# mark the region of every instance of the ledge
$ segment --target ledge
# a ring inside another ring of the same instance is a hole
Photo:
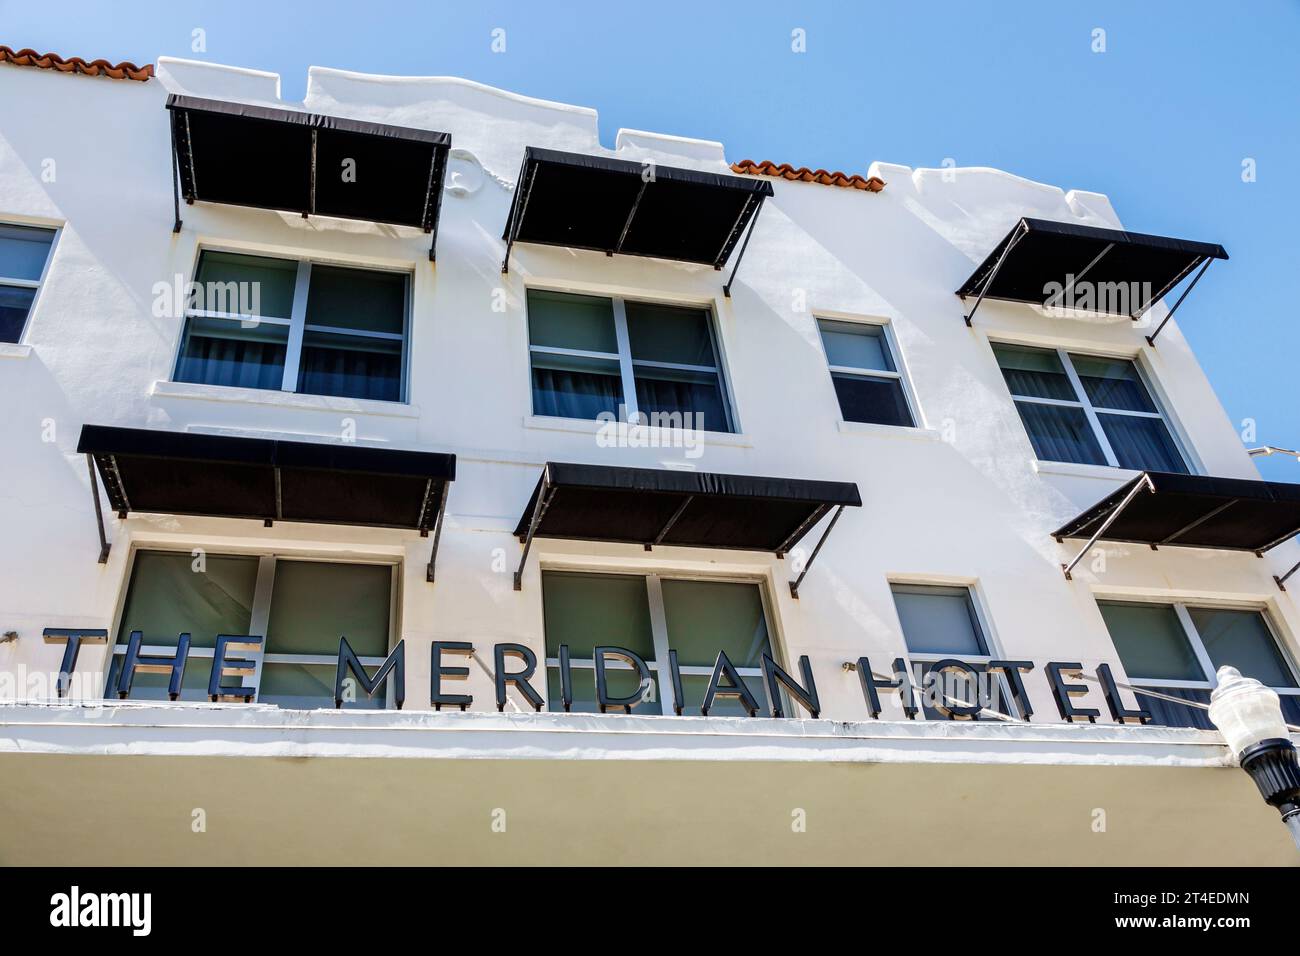
[[[942,434],[939,430],[912,426],[896,426],[840,420],[837,424],[840,433],[899,440],[942,441]]]
[[[1098,479],[1105,480],[1119,484],[1129,481],[1141,474],[1135,470],[1099,465],[1036,460],[1031,463],[1034,471],[1039,474]]]
[[[422,415],[418,406],[407,404],[326,396],[291,393],[269,390],[164,381],[155,381],[150,389],[149,396],[157,398],[194,400],[240,404],[265,405],[333,413],[344,413],[380,417],[416,419]]]
[[[25,359],[30,357],[33,352],[32,346],[23,344],[9,343],[0,343],[0,360],[7,359]]]
[[[258,757],[382,757],[434,759],[723,761],[1000,764],[1183,767],[1231,767],[1234,761],[1217,732],[1133,726],[922,721],[851,721],[718,717],[641,717],[599,714],[333,710],[285,710],[268,705],[88,701],[68,703],[33,702],[0,704],[0,753]]]

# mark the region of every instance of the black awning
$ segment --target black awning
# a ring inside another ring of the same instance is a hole
[[[1300,484],[1152,472],[1144,473],[1052,533],[1055,538],[1090,538],[1089,545],[1098,540],[1165,546],[1191,547],[1263,553],[1300,533]]]
[[[1056,297],[1056,290],[1086,281],[1094,286],[1126,290],[1122,296],[1094,295],[1092,312],[1138,317],[1197,267],[1214,259],[1228,259],[1227,253],[1220,245],[1040,219],[1022,218],[963,284],[956,294],[1040,305],[1068,304],[1070,300]]]
[[[551,462],[546,465],[514,532],[528,548],[533,537],[559,538],[641,544],[648,549],[656,545],[763,551],[784,555],[829,511],[861,506],[861,498],[855,483],[603,466]],[[515,577],[518,588],[523,560]]]
[[[281,109],[171,94],[168,98],[180,194],[187,202],[202,201],[411,226],[435,233],[451,135],[445,133]]]
[[[528,146],[503,236],[507,243],[507,270],[510,245],[517,241],[706,264],[721,268],[773,187],[768,180],[713,173],[533,147]]]
[[[418,530],[423,535],[440,528],[449,485],[455,478],[455,455],[336,444],[322,444],[102,426],[84,425],[77,448],[94,462],[112,509],[123,519],[131,512],[260,519],[269,525],[276,520]]]

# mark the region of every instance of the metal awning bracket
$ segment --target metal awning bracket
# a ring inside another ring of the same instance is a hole
[[[1072,571],[1098,540],[1135,498],[1140,491],[1144,490],[1154,493],[1155,489],[1154,484],[1148,475],[1143,474],[1141,478],[1104,520],[1101,525],[1075,557],[1067,564],[1061,564],[1066,580],[1073,580]]]
[[[1023,219],[1019,223],[1018,229],[1008,243],[995,264],[988,277],[982,285],[975,304],[970,312],[963,316],[966,326],[972,328],[972,321],[975,314],[1010,252],[1028,232],[1028,228]]]
[[[763,203],[763,196],[756,199],[758,204],[754,211],[734,265],[731,276],[723,288],[724,297],[730,298],[732,285],[750,239],[756,226],[756,222],[761,211]],[[716,268],[721,268],[724,263],[719,262]]]
[[[445,515],[446,505],[449,492],[448,486],[445,482],[442,489],[438,512],[434,529],[432,546],[426,572],[426,581],[432,584],[435,580],[435,566]]]
[[[537,500],[527,533],[523,541],[524,547],[520,562],[513,578],[513,590],[522,591],[522,573],[537,529],[557,490],[549,481],[544,480],[542,487],[539,491]]]
[[[1173,306],[1151,335],[1145,337],[1147,342],[1151,347],[1155,348],[1155,339],[1170,320],[1214,260],[1206,256],[1200,269],[1178,298]],[[1150,305],[1150,302],[1132,318],[1137,321]]]
[[[803,580],[846,506],[839,505],[799,575],[795,580],[790,582],[791,597],[797,600],[799,596],[798,591]]]
[[[100,498],[98,481],[92,455],[87,453],[86,458],[90,479],[90,484],[96,517],[100,543],[100,549],[98,563],[105,565],[112,545],[107,541],[102,508]]]

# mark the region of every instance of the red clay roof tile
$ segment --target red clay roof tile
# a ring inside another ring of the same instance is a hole
[[[796,168],[788,164],[778,164],[768,161],[756,162],[746,159],[731,165],[732,171],[739,174],[780,177],[792,181],[815,182],[820,184],[876,192],[880,192],[887,184],[877,176],[865,177],[857,174],[849,175],[839,171],[829,172],[824,169],[811,170],[807,167]]]
[[[152,63],[141,66],[125,61],[115,64],[103,59],[87,61],[80,57],[65,58],[55,53],[41,54],[29,48],[16,51],[7,46],[0,45],[0,62],[7,62],[15,65],[54,70],[65,73],[78,73],[90,76],[104,75],[116,79],[126,79],[146,81],[155,74]]]

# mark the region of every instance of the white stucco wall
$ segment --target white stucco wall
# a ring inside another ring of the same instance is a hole
[[[115,627],[133,545],[393,556],[403,559],[400,632],[407,642],[408,708],[427,707],[430,640],[473,640],[480,660],[468,685],[477,709],[492,709],[491,643],[519,640],[544,655],[539,566],[741,573],[766,578],[777,633],[786,660],[811,656],[826,718],[859,721],[867,715],[855,676],[839,666],[864,654],[885,666],[906,650],[889,589],[891,579],[974,585],[1000,655],[1035,660],[1109,661],[1122,674],[1095,602],[1097,596],[1135,594],[1255,603],[1268,608],[1294,653],[1300,614],[1270,578],[1297,560],[1294,542],[1267,556],[1111,545],[1104,575],[1082,566],[1071,583],[1059,571],[1078,544],[1057,545],[1047,533],[1129,477],[1113,469],[1038,465],[990,349],[989,337],[1138,356],[1198,466],[1206,474],[1257,478],[1257,472],[1175,324],[1152,351],[1131,323],[1099,324],[1047,318],[1024,306],[985,301],[971,330],[953,291],[1021,215],[1119,227],[1106,196],[1046,186],[991,169],[921,170],[879,163],[870,170],[889,183],[881,194],[777,180],[729,299],[720,292],[726,276],[706,267],[517,244],[509,276],[500,275],[503,227],[525,145],[602,154],[593,110],[534,100],[457,79],[372,77],[313,67],[305,103],[278,105],[450,132],[455,147],[442,208],[437,265],[427,262],[427,237],[415,230],[206,204],[183,207],[184,230],[174,237],[165,96],[170,91],[253,102],[279,102],[275,75],[163,59],[157,80],[141,84],[0,67],[0,220],[60,227],[51,263],[21,345],[1,347],[0,630],[19,634],[0,646],[0,669],[57,671],[63,648],[41,640],[43,627]],[[434,586],[423,581],[429,541],[402,532],[158,516],[110,517],[111,559],[100,566],[85,461],[74,452],[80,426],[89,423],[336,441],[350,418],[362,443],[458,454]],[[152,289],[160,281],[188,280],[202,245],[406,268],[414,274],[408,406],[170,383],[183,321],[153,316]],[[529,285],[704,303],[713,307],[741,434],[711,440],[697,459],[672,449],[598,447],[593,426],[531,419],[524,292]],[[791,565],[765,555],[538,540],[520,593],[510,585],[520,546],[510,534],[546,459],[856,481],[865,507],[847,510],[794,602],[786,587]],[[922,418],[919,429],[843,428],[813,316],[880,318],[891,322]],[[622,130],[618,155],[726,172],[721,144]],[[1055,709],[1041,668],[1026,678],[1038,721],[1054,719]],[[87,646],[79,666],[102,670],[105,648]],[[496,289],[505,289],[508,310],[492,310]],[[1082,704],[1106,710],[1095,689]]]

